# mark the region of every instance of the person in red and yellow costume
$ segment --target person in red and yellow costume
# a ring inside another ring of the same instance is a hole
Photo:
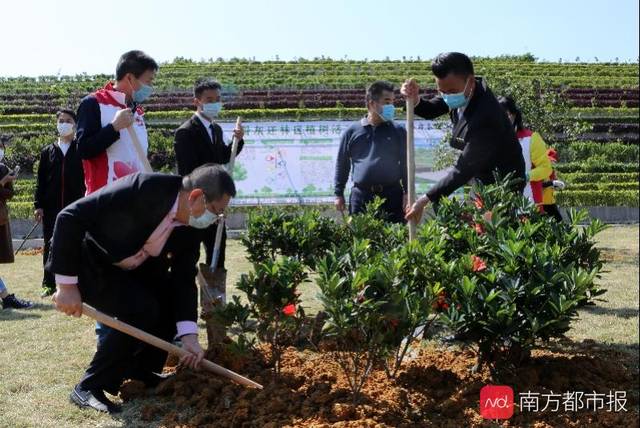
[[[548,147],[540,134],[525,127],[523,121],[522,113],[518,108],[512,97],[499,97],[498,100],[513,124],[519,141],[521,145],[526,169],[527,181],[523,194],[537,205],[541,212],[551,216],[558,221],[563,221],[562,216],[556,204],[555,195],[555,189],[564,187],[563,183],[557,180],[551,163],[557,161],[557,154],[555,150]]]

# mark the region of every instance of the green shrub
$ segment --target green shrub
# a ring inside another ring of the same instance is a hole
[[[247,231],[241,240],[247,250],[249,260],[255,263],[263,262],[270,259],[274,259],[279,255],[295,257],[313,270],[317,258],[322,257],[326,251],[341,240],[338,225],[330,219],[324,216],[316,209],[304,209],[295,213],[290,209],[273,207],[275,208],[258,208],[249,212]]]
[[[32,219],[34,210],[33,201],[21,201],[17,202],[9,201],[8,205],[10,217],[12,219]]]
[[[480,187],[478,193],[481,197],[475,206],[448,200],[443,201],[435,220],[447,233],[450,261],[455,262],[444,284],[449,306],[441,319],[458,334],[476,345],[479,358],[477,368],[487,362],[495,375],[499,369],[519,364],[526,359],[537,338],[545,340],[562,335],[568,331],[579,307],[593,303],[594,298],[605,292],[595,283],[603,264],[595,247],[594,236],[605,227],[597,219],[584,228],[578,224],[585,219],[586,213],[571,212],[569,222],[561,223],[540,215],[537,209],[521,196],[507,191],[505,185]]]
[[[271,352],[271,363],[276,374],[280,374],[280,360],[284,347],[291,343],[293,338],[297,337],[304,317],[304,312],[300,304],[298,286],[307,279],[307,274],[304,270],[304,266],[298,260],[286,257],[253,264],[254,271],[247,274],[243,274],[237,284],[237,288],[246,295],[248,302],[247,309],[243,313],[249,313],[257,322],[257,333],[260,340],[269,343]],[[234,308],[241,309],[236,301]]]

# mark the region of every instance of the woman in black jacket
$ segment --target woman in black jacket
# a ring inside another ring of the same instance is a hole
[[[82,161],[77,150],[77,143],[75,139],[76,116],[74,111],[63,109],[56,113],[58,133],[59,137],[57,141],[46,146],[42,149],[38,167],[34,206],[35,210],[34,214],[37,221],[42,223],[44,241],[43,264],[47,262],[56,217],[63,208],[84,196],[85,190]],[[54,276],[45,269],[42,284],[43,292],[41,296],[45,297],[53,294],[56,288]]]

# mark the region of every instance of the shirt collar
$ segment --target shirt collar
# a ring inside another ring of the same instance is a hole
[[[211,121],[205,117],[200,111],[196,112],[196,115],[200,120],[207,130],[209,127],[212,123],[212,121]]]
[[[373,125],[373,124],[369,122],[368,115],[365,115],[360,121],[360,125],[364,127],[368,126],[375,127],[380,127],[386,124],[391,123],[387,121],[383,121],[383,122],[377,125]]]

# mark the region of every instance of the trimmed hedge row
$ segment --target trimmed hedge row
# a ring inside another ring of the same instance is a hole
[[[565,207],[607,206],[616,206],[639,207],[640,193],[637,188],[636,190],[612,190],[608,191],[596,190],[567,190],[557,193],[557,201],[560,206]],[[10,215],[12,219],[29,219],[33,217],[33,203],[30,201],[10,201],[8,204],[10,211]],[[252,207],[242,206],[237,207],[230,207],[228,213],[242,212],[246,212],[252,209]]]
[[[615,183],[638,182],[640,178],[640,174],[638,172],[624,173],[585,173],[579,172],[577,173],[564,173],[559,175],[560,179],[561,179],[568,183],[578,184],[587,183]]]
[[[616,206],[639,207],[640,193],[638,190],[614,190],[610,191],[594,190],[567,190],[557,193],[557,202],[560,206],[567,207],[607,206]]]
[[[567,190],[568,191],[576,191],[591,190],[606,191],[629,190],[640,190],[640,183],[637,181],[633,182],[611,183],[587,183],[569,184]]]
[[[593,142],[568,142],[557,143],[554,145],[558,153],[560,163],[565,163],[579,162],[583,161],[609,163],[621,163],[640,162],[640,146],[614,142],[603,143]]]
[[[625,163],[621,162],[605,163],[598,159],[592,161],[590,160],[579,162],[574,162],[556,165],[556,170],[561,173],[576,173],[580,172],[585,173],[631,173],[638,172],[638,163]]]

